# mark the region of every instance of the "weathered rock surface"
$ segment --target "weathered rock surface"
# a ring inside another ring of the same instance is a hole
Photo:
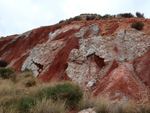
[[[38,77],[44,81],[63,80],[71,80],[79,84],[89,90],[92,91],[93,95],[103,94],[113,100],[128,100],[128,98],[141,99],[148,98],[149,94],[150,84],[150,42],[150,36],[146,34],[150,32],[146,29],[150,28],[150,19],[132,18],[130,19],[113,20],[85,21],[74,22],[68,25],[62,24],[62,28],[56,30],[56,25],[52,26],[48,26],[35,29],[24,33],[20,35],[15,35],[8,37],[0,39],[0,59],[5,60],[9,63],[8,67],[12,67],[18,71],[24,70],[26,68],[33,70],[34,76]],[[145,24],[143,32],[138,31],[134,29],[130,28],[130,24],[136,21],[141,21]]]

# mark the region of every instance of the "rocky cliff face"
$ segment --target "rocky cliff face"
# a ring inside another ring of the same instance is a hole
[[[43,27],[29,31],[20,35],[15,35],[0,39],[0,58],[7,61],[9,63],[8,67],[12,67],[18,71],[24,70],[26,68],[33,70],[34,76],[38,77],[44,81],[63,80],[71,80],[79,84],[89,90],[95,95],[101,93],[113,100],[128,100],[129,98],[140,99],[144,99],[149,97],[150,79],[150,37],[148,28],[150,28],[150,19],[132,18],[131,19],[111,20],[86,21],[74,22],[68,25],[60,24],[62,28],[55,30],[56,25]],[[132,23],[136,21],[142,21],[145,25],[144,30],[140,32],[130,27],[131,22]]]

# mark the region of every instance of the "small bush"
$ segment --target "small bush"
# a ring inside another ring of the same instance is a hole
[[[132,22],[131,27],[137,30],[143,30],[144,24],[145,23],[139,22],[134,22],[136,23],[133,23]]]
[[[20,113],[29,113],[29,109],[35,105],[36,101],[36,99],[34,98],[25,97],[27,98],[23,98],[21,99],[17,108],[19,112]]]
[[[62,28],[62,26],[61,25],[57,25],[55,28],[55,30]]]
[[[97,113],[109,113],[111,111],[110,106],[111,106],[111,102],[109,100],[104,97],[100,96],[98,96],[95,100],[94,105],[94,109],[96,112]]]
[[[37,102],[34,107],[33,106],[30,110],[30,113],[67,113],[65,105],[65,102],[60,101],[54,102],[50,100],[48,100],[44,98],[44,99],[41,100],[43,101],[37,101]]]
[[[61,24],[59,23],[64,23],[66,21],[62,20],[58,23]]]
[[[29,77],[25,79],[23,83],[25,86],[26,87],[31,87],[36,85],[36,81],[35,78],[31,77]]]
[[[42,100],[45,96],[44,97],[44,92],[47,92],[50,88],[51,87],[52,87],[51,83],[41,83],[43,84],[38,84],[34,87],[31,87],[29,91],[29,93],[31,97],[40,98]]]
[[[67,20],[66,19],[66,24],[71,24],[73,20],[71,19]]]
[[[86,20],[89,21],[87,20],[92,20],[96,19],[96,16],[92,15],[93,16],[86,16]]]
[[[77,16],[72,19],[75,21],[81,21],[83,19],[79,16]]]
[[[103,16],[102,15],[102,19],[108,20],[106,19],[111,19],[111,15],[107,14]]]
[[[0,60],[0,67],[6,67],[8,63],[6,61],[2,60]]]
[[[20,80],[18,80],[18,75],[15,73],[11,75],[10,80],[15,83],[16,83]]]
[[[121,16],[123,18],[130,18],[134,17],[134,15],[130,13],[122,13],[124,14],[119,14],[119,16]]]
[[[144,18],[144,14],[142,14],[138,12],[136,12],[136,16],[140,18]]]
[[[4,78],[2,79],[7,79],[11,77],[9,76],[15,72],[10,68],[0,68],[0,77]]]
[[[21,84],[26,81],[27,78],[33,78],[33,73],[30,71],[26,71],[28,72],[17,73],[11,74],[10,79],[12,82],[16,83],[20,83]],[[35,79],[36,81],[36,78]]]
[[[98,20],[102,19],[102,16],[100,15],[99,14],[96,18],[96,20]]]
[[[78,85],[72,84],[68,82],[67,83],[59,84],[56,85],[51,88],[50,89],[49,91],[45,93],[45,96],[48,98],[53,98],[51,99],[55,101],[59,100],[63,100],[67,102],[65,103],[69,106],[67,107],[73,108],[77,106],[82,98],[83,94],[82,90],[81,89]]]

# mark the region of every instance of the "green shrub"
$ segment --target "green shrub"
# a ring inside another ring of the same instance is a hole
[[[27,97],[25,98],[21,98],[18,106],[17,109],[19,112],[20,113],[29,113],[29,109],[35,105],[36,101],[36,99],[34,98]]]
[[[75,21],[81,21],[83,19],[79,16],[77,16],[72,19]]]
[[[61,25],[57,25],[55,28],[55,30],[62,28],[62,26]]]
[[[45,97],[44,94],[44,92],[47,92],[50,88],[51,87],[52,87],[51,83],[41,83],[43,84],[38,84],[34,87],[31,87],[29,91],[30,97],[39,98],[41,100]]]
[[[66,24],[71,24],[73,20],[72,19],[68,19],[67,21],[66,19]]]
[[[107,14],[101,17],[104,19],[109,19],[110,15],[109,14]]]
[[[62,20],[58,23],[61,24],[59,23],[64,23],[66,21]]]
[[[2,60],[0,60],[0,67],[6,67],[8,63],[6,61]]]
[[[15,72],[10,68],[0,68],[0,77],[4,78],[2,79],[7,79],[11,77],[9,76]]]
[[[55,101],[59,100],[63,100],[67,102],[65,103],[69,106],[67,107],[73,108],[77,106],[82,98],[83,94],[83,92],[79,86],[74,84],[72,84],[68,82],[62,84],[58,84],[49,89],[45,94],[46,98],[53,98],[51,99]]]
[[[96,19],[96,16],[92,15],[93,16],[86,16],[86,20],[89,21],[87,20],[92,20]]]
[[[134,17],[134,15],[130,13],[122,13],[124,14],[119,14],[116,16],[120,16],[122,18],[130,18]]]
[[[144,24],[145,23],[139,22],[134,22],[136,23],[133,23],[132,22],[131,27],[137,30],[143,30]]]
[[[136,12],[136,16],[140,18],[144,18],[144,14],[142,14],[138,12]]]

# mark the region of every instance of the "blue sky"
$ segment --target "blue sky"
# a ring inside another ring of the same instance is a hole
[[[130,12],[134,14],[138,11],[139,12],[144,13],[145,17],[148,18],[150,17],[150,12],[149,14],[150,8],[150,0],[0,0],[0,37],[15,34],[20,34],[24,32],[41,26],[52,25],[59,22],[61,20],[76,16],[82,13],[95,13],[103,15],[106,14],[111,14],[126,13]]]

